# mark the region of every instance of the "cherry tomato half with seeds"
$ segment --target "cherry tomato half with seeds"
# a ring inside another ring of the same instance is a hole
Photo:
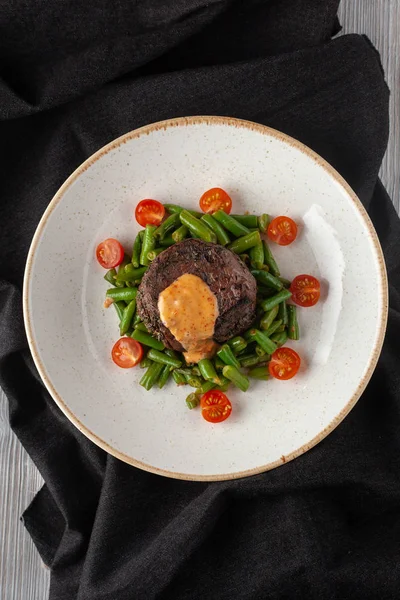
[[[272,354],[269,366],[269,372],[272,377],[281,380],[288,380],[295,376],[300,367],[301,361],[300,356],[293,349],[286,347],[280,347]]]
[[[231,403],[227,397],[223,392],[216,390],[211,390],[202,396],[200,403],[203,418],[207,421],[213,423],[218,423],[224,421],[230,416],[232,409]]]
[[[283,246],[291,244],[295,240],[297,236],[297,226],[295,222],[290,218],[286,216],[278,216],[272,220],[268,227],[267,234],[269,239],[274,242],[278,244]]]
[[[199,202],[201,210],[206,213],[210,213],[211,214],[219,210],[223,210],[225,213],[230,214],[232,207],[232,201],[230,197],[223,189],[219,188],[212,188],[204,193],[201,197]]]
[[[111,353],[112,359],[116,365],[122,368],[131,368],[137,365],[141,361],[143,354],[143,350],[141,344],[135,340],[129,337],[122,337],[114,345]]]
[[[165,209],[163,205],[159,201],[150,199],[144,199],[138,203],[135,212],[135,217],[137,222],[144,228],[147,224],[158,226],[162,221],[164,217],[165,213]]]
[[[124,257],[124,250],[121,244],[116,239],[110,238],[102,242],[97,246],[96,253],[96,257],[99,263],[103,268],[108,269],[114,268],[119,265],[120,265]]]
[[[295,276],[290,286],[290,291],[292,294],[291,298],[293,302],[302,307],[310,307],[315,305],[318,301],[320,297],[320,282],[313,276],[305,274]]]

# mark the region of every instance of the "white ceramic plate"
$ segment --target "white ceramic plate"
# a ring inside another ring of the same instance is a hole
[[[132,465],[167,476],[195,480],[218,480],[246,476],[274,468],[308,450],[333,430],[353,407],[371,377],[382,346],[387,317],[387,281],[383,257],[376,233],[361,203],[343,179],[323,159],[294,139],[259,124],[219,117],[179,118],[132,131],[103,148],[79,167],[62,186],[47,209],[34,236],[27,263],[24,286],[24,313],[30,347],[40,375],[57,404],[82,432],[107,451]],[[103,278],[104,272],[95,259],[95,246],[106,237],[117,237],[129,250],[138,228],[132,214],[138,200],[148,197],[197,209],[201,193],[212,186],[224,187],[233,198],[233,212],[287,214],[299,222],[299,239],[289,247],[273,247],[283,275],[289,278],[301,273],[315,274],[323,283],[323,299],[316,307],[300,310],[301,341],[291,343],[303,358],[302,371],[291,381],[252,382],[249,392],[229,391],[233,407],[232,416],[223,424],[211,425],[202,419],[199,410],[188,411],[184,402],[188,391],[171,383],[163,390],[146,391],[137,384],[142,372],[139,368],[123,371],[112,364],[110,349],[119,337],[115,311],[102,308],[107,285]]]

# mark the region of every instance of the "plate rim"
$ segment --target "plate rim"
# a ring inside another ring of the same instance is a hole
[[[30,351],[41,378],[50,395],[62,411],[78,430],[103,450],[126,463],[151,473],[175,479],[191,481],[218,481],[233,480],[258,474],[271,470],[289,462],[300,456],[315,446],[331,433],[343,420],[355,405],[365,389],[376,367],[383,346],[388,316],[388,281],[385,260],[380,242],[369,215],[358,197],[343,177],[322,157],[300,141],[271,127],[247,120],[230,117],[204,116],[179,117],[151,123],[123,134],[99,149],[76,168],[56,192],[43,214],[35,231],[28,253],[23,282],[23,317]],[[156,467],[133,458],[118,450],[93,432],[77,418],[61,397],[51,382],[39,355],[34,337],[29,306],[29,293],[31,285],[31,273],[36,249],[39,243],[49,217],[60,202],[71,185],[93,164],[103,156],[130,140],[162,129],[199,124],[233,126],[251,130],[274,137],[294,147],[309,157],[326,171],[345,190],[366,227],[377,256],[380,280],[380,290],[382,306],[379,322],[379,331],[364,374],[354,393],[343,408],[331,421],[328,425],[309,441],[287,455],[282,455],[280,459],[252,469],[231,473],[208,475],[189,474],[170,471]]]

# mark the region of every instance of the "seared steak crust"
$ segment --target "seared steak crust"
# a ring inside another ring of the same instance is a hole
[[[220,245],[209,243],[196,239],[189,239],[170,247],[160,254],[152,263],[140,284],[137,299],[138,312],[149,331],[164,343],[166,347],[179,351],[185,350],[161,321],[158,306],[158,295],[179,277],[186,273],[197,275],[206,283],[217,298],[219,313],[215,326],[214,341],[221,343],[243,332],[250,327],[255,317],[256,299],[256,281],[245,265],[234,253]]]

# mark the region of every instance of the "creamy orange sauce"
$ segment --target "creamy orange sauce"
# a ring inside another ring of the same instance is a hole
[[[209,358],[216,352],[217,344],[212,340],[216,320],[219,314],[217,300],[207,284],[198,276],[190,274],[183,274],[168,287],[159,294],[158,307],[161,319],[164,324],[185,349],[184,355],[187,362],[197,362],[204,358]]]

